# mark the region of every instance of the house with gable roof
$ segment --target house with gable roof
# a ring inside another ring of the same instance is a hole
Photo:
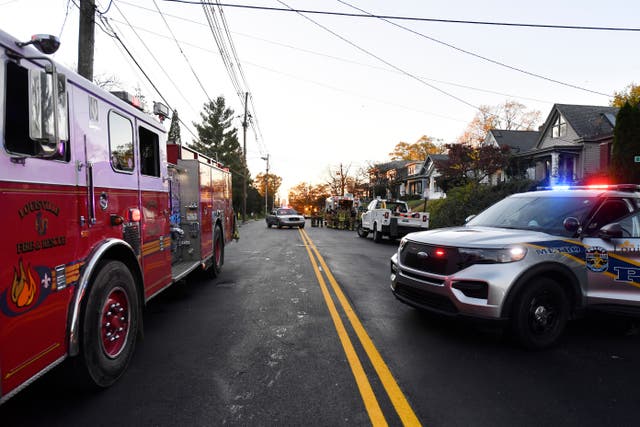
[[[531,151],[516,155],[530,158],[533,166],[533,179],[540,181],[546,181],[549,185],[562,184],[570,184],[582,181],[590,176],[606,171],[609,163],[614,130],[618,108],[606,106],[598,106],[554,104],[545,122],[540,128],[538,141]]]
[[[608,171],[615,124],[618,111],[617,107],[561,104],[554,104],[544,124],[536,131],[527,131],[492,129],[487,134],[483,143],[498,146],[509,145],[513,158],[526,167],[524,174],[530,179],[551,185],[583,182],[587,177]],[[390,193],[403,196],[420,194],[421,189],[423,199],[436,199],[446,197],[445,193],[437,186],[436,179],[440,176],[438,164],[449,159],[447,154],[431,154],[421,165],[417,162],[389,163],[385,164],[388,182],[392,184]],[[511,178],[503,171],[499,171],[486,179],[485,184],[496,185]]]
[[[512,156],[521,156],[529,153],[536,145],[540,135],[539,131],[506,130],[500,129],[491,129],[486,136],[483,145],[488,145],[497,147],[508,146]],[[501,170],[486,178],[486,183],[493,185],[497,185],[501,182],[507,181],[509,177]],[[535,179],[534,168],[529,168],[523,173],[530,179]]]
[[[439,171],[439,164],[448,160],[449,156],[446,154],[429,154],[424,163],[424,174],[426,178],[426,184],[423,196],[424,199],[439,199],[447,197],[445,193],[437,184],[436,179],[441,175]]]

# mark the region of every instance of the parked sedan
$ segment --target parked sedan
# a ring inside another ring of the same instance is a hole
[[[270,214],[266,216],[267,227],[270,228],[274,225],[281,229],[284,226],[290,227],[296,226],[300,228],[304,228],[305,224],[305,218],[301,215],[297,213],[294,209],[288,208],[275,208]]]

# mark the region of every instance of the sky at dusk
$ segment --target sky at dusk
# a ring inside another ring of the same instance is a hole
[[[525,27],[342,16],[222,6],[224,20],[239,64],[231,57],[233,73],[241,84],[233,85],[213,35],[203,5],[155,0],[97,0],[98,9],[131,51],[155,85],[188,126],[181,130],[183,142],[191,141],[204,102],[222,95],[238,117],[243,114],[242,92],[250,91],[253,125],[247,133],[247,158],[252,177],[265,170],[266,162],[260,158],[270,155],[270,171],[284,178],[280,196],[285,197],[287,189],[301,182],[317,183],[326,182],[330,168],[350,165],[352,170],[389,159],[388,154],[399,141],[414,143],[424,134],[449,144],[462,134],[480,105],[497,105],[512,99],[541,112],[543,121],[554,103],[608,106],[612,94],[633,82],[640,83],[640,31],[608,31]],[[502,0],[462,1],[399,0],[395,1],[225,0],[221,4],[449,20],[594,27],[639,28],[640,2],[582,0],[522,2]],[[58,35],[63,43],[54,58],[75,70],[77,61],[78,7],[70,0],[0,0],[0,29],[24,41],[37,32]],[[95,76],[117,76],[123,89],[133,93],[138,86],[149,102],[161,98],[113,38],[96,28]],[[235,121],[242,145],[241,117]]]

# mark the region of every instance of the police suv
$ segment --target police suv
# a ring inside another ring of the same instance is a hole
[[[598,308],[621,314],[640,315],[640,185],[617,185],[562,188],[516,194],[505,198],[471,219],[463,226],[412,233],[402,238],[397,253],[391,257],[391,290],[400,301],[415,307],[447,315],[507,321],[519,343],[528,348],[542,348],[552,345],[560,337],[568,320],[578,315],[587,308]]]

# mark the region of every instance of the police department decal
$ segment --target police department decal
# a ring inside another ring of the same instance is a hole
[[[591,271],[596,272],[602,272],[607,271],[609,258],[608,257],[608,253],[605,248],[599,247],[591,247],[586,249],[585,254],[586,267]]]

